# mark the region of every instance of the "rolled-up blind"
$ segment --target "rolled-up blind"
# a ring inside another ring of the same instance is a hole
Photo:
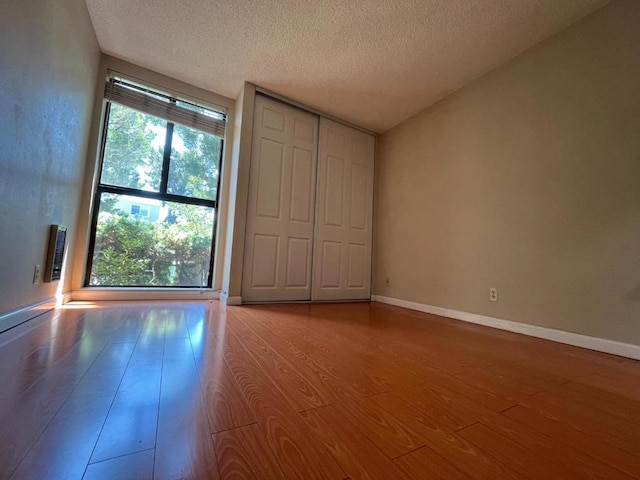
[[[224,138],[226,122],[226,113],[222,111],[216,111],[162,94],[139,86],[130,84],[118,79],[112,78],[106,82],[105,91],[105,99],[160,118]]]

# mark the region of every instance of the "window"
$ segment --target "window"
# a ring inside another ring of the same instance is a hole
[[[142,217],[149,217],[149,208],[138,205],[131,205],[130,212],[131,215],[138,215]]]
[[[112,78],[106,83],[105,96],[107,103],[102,140],[99,181],[95,193],[86,279],[86,286],[211,287],[212,278],[213,253],[218,191],[226,116],[224,111],[201,106],[130,82]]]

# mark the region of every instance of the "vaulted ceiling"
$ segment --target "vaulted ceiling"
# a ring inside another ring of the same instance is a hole
[[[102,52],[235,99],[245,80],[327,113],[378,132],[386,130],[606,4],[608,0],[221,0],[86,0]]]

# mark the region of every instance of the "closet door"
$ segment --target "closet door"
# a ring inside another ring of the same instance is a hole
[[[243,301],[273,301],[310,300],[313,244],[318,125],[318,117],[259,95],[256,97],[250,172],[250,184],[245,243],[242,290]]]
[[[320,124],[315,246],[314,261],[313,300],[369,299],[371,284],[373,186],[374,160],[374,137],[321,117]]]

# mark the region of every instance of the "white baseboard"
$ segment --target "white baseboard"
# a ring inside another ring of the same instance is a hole
[[[242,305],[242,297],[240,296],[229,296],[227,292],[223,290],[220,294],[220,299],[223,304],[230,306],[237,306]]]
[[[56,297],[51,297],[40,302],[23,307],[7,313],[3,315],[0,315],[0,333],[5,331],[18,325],[34,318],[56,307],[57,301]]]
[[[173,300],[177,301],[202,300],[207,300],[218,299],[221,294],[217,291],[206,289],[186,289],[164,288],[85,288],[71,292],[71,297],[72,301],[152,301]]]
[[[559,330],[500,319],[488,316],[476,314],[434,306],[378,295],[372,295],[372,301],[383,303],[468,322],[526,335],[580,347],[633,359],[640,360],[640,346]]]

